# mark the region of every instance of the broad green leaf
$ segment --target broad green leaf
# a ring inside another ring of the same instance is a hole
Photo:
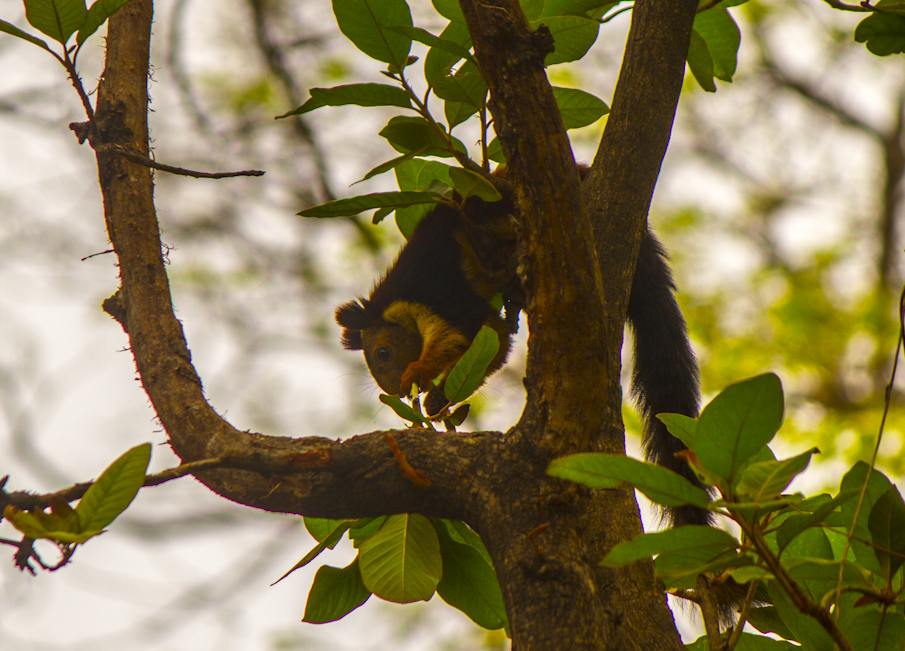
[[[619,454],[595,453],[580,453],[554,460],[548,468],[547,474],[581,483],[592,488],[614,488],[626,483],[632,485],[653,501],[668,506],[678,506],[688,504],[702,508],[706,508],[710,501],[706,492],[674,472],[655,464],[644,462]]]
[[[400,397],[380,394],[379,399],[382,403],[388,406],[399,416],[405,420],[415,423],[421,423],[425,421],[424,417],[418,413],[411,407],[403,402]]]
[[[860,22],[854,32],[854,41],[864,43],[869,51],[878,56],[888,56],[892,54],[905,52],[905,14],[894,12],[875,12]]]
[[[733,18],[726,9],[712,9],[697,14],[694,23],[694,31],[703,39],[712,58],[713,64],[713,76],[723,81],[731,82],[737,66],[737,54],[741,38],[739,30]]]
[[[771,440],[781,425],[783,414],[783,393],[779,378],[773,373],[763,375],[729,386],[707,405],[698,420],[695,437],[695,452],[706,469],[724,479],[732,479],[737,470],[744,466],[745,462]]]
[[[385,84],[371,83],[357,83],[328,88],[313,88],[309,90],[310,98],[301,106],[276,118],[280,119],[296,115],[301,115],[324,106],[358,105],[364,107],[387,106],[393,106],[412,109],[411,100],[407,92],[402,88]]]
[[[724,553],[737,549],[739,542],[727,532],[704,525],[690,525],[659,532],[641,534],[630,541],[617,544],[600,563],[608,567],[620,567],[636,561],[667,552],[686,550],[694,550],[698,553],[703,553],[705,559],[713,559]]]
[[[306,529],[313,538],[318,542],[322,542],[332,533],[346,521],[341,519],[333,519],[315,518],[304,516],[303,521]],[[329,547],[331,548],[336,545],[334,544]]]
[[[433,191],[443,196],[451,196],[452,182],[449,175],[450,166],[436,161],[428,161],[416,158],[408,161],[404,161],[395,167],[395,174],[398,186],[404,191]],[[407,208],[397,211],[396,222],[400,231],[406,239],[410,238],[420,220],[434,209],[434,205],[422,205]]]
[[[445,199],[437,193],[425,192],[384,192],[382,193],[375,193],[331,201],[299,212],[299,216],[322,218],[329,218],[353,216],[370,209],[386,207],[397,208],[421,204],[441,203]]]
[[[357,557],[351,564],[342,569],[326,565],[318,569],[307,600],[303,621],[311,623],[324,623],[338,620],[365,603],[371,594],[362,581]]]
[[[705,41],[701,35],[693,29],[686,59],[689,68],[695,78],[703,89],[708,92],[716,92],[716,88],[714,80],[714,61]]]
[[[372,217],[372,223],[376,225],[380,223],[384,218],[395,211],[397,209],[390,207],[385,207],[379,209],[375,211]]]
[[[535,21],[541,14],[545,4],[545,0],[519,0],[520,5],[528,21]]]
[[[688,548],[681,550],[665,552],[658,555],[655,561],[656,576],[662,579],[668,588],[691,588],[695,587],[697,577],[702,574],[709,573],[717,574],[732,569],[755,565],[756,561],[754,555],[734,553],[736,551],[726,552],[714,558],[708,558],[708,551],[694,548]]]
[[[450,535],[444,523],[437,521],[435,528],[438,534],[443,565],[442,577],[437,587],[437,592],[446,603],[460,610],[480,626],[492,630],[507,627],[507,620],[500,587],[493,567],[476,549],[469,545],[455,541]]]
[[[90,538],[105,532],[102,530],[95,529],[84,531],[72,531],[72,527],[66,518],[57,517],[44,513],[34,514],[27,511],[22,511],[11,505],[7,505],[2,515],[19,531],[32,539],[48,539],[67,544],[82,543]]]
[[[669,413],[662,413],[655,416],[664,423],[670,433],[684,443],[687,448],[694,449],[695,435],[698,420],[681,414]]]
[[[539,17],[542,18],[556,16],[578,12],[589,12],[595,9],[606,8],[614,6],[619,3],[611,0],[547,0],[544,4],[543,9]]]
[[[475,71],[468,72],[466,66],[465,66],[454,74],[438,78],[433,86],[434,93],[440,98],[447,101],[462,102],[479,109],[484,103],[488,92],[486,83],[481,75]],[[467,67],[476,70],[476,66],[472,64]]]
[[[736,492],[741,495],[750,496],[754,502],[764,501],[773,499],[784,491],[795,477],[806,469],[812,455],[820,452],[816,447],[792,458],[779,461],[767,461],[755,463],[746,467],[740,475],[736,488]]]
[[[430,148],[429,155],[439,157],[454,157],[454,149],[466,153],[466,148],[461,142],[444,132],[439,131],[423,117],[394,116],[378,134],[385,138],[398,153],[403,153]]]
[[[860,508],[856,525],[854,529],[854,535],[851,541],[851,547],[862,566],[878,575],[883,575],[884,573],[874,548],[863,542],[872,538],[869,526],[869,517],[874,505],[892,486],[887,477],[874,468],[870,473],[870,477],[866,493]],[[840,493],[848,491],[856,491],[859,496],[870,468],[865,462],[857,462],[844,476],[840,485]],[[841,509],[844,527],[846,531],[850,530],[858,504],[858,498],[843,503]]]
[[[781,558],[784,564],[809,562],[822,560],[832,564],[834,560],[833,551],[828,539],[822,529],[816,528],[810,528],[794,539],[785,549]],[[819,603],[825,594],[834,588],[836,579],[838,575],[838,566],[836,566],[837,574],[828,580],[824,577],[817,576],[812,573],[812,579],[801,586],[815,602]]]
[[[462,123],[478,112],[479,108],[471,104],[446,100],[444,103],[444,113],[450,130]]]
[[[795,639],[801,644],[801,648],[810,651],[831,651],[835,648],[832,639],[816,619],[800,612],[783,589],[775,582],[767,582],[766,586],[770,597],[770,601],[774,604],[776,612],[784,624],[791,632]]]
[[[777,544],[780,550],[784,549],[792,540],[806,529],[823,523],[827,516],[838,508],[844,502],[856,497],[860,492],[856,490],[850,490],[841,493],[834,498],[822,504],[812,512],[792,516],[782,523],[776,535]]]
[[[291,568],[272,584],[273,585],[280,582],[296,570],[306,566],[326,549],[332,549],[339,541],[352,524],[356,523],[358,520],[339,520],[338,523],[332,531]]]
[[[854,649],[867,649],[871,651],[898,651],[902,649],[905,638],[905,616],[900,612],[888,611],[884,613],[874,610],[862,609],[856,616],[854,620],[845,632],[846,638]]]
[[[499,192],[489,181],[479,174],[463,168],[451,167],[449,173],[455,189],[464,200],[471,196],[476,196],[488,202],[493,202],[501,200],[502,196]]]
[[[456,60],[463,59],[474,63],[474,60],[468,48],[460,44],[442,36],[439,37],[421,28],[416,27],[399,25],[387,27],[387,29],[403,35],[413,40],[433,48],[444,50],[457,57]]]
[[[891,582],[892,578],[905,561],[905,505],[897,488],[893,486],[877,499],[870,511],[868,525],[871,535],[871,539],[875,546],[874,551],[880,563],[884,578],[887,582]]]
[[[554,39],[556,49],[545,57],[546,66],[578,60],[584,56],[596,40],[600,24],[595,20],[582,16],[570,15],[566,16],[557,16],[531,22],[532,28],[536,30],[540,24],[545,24],[549,29]]]
[[[470,397],[484,381],[486,370],[496,355],[499,349],[499,336],[493,329],[483,325],[466,352],[449,373],[444,386],[444,392],[447,399],[452,403],[460,402]]]
[[[737,583],[743,584],[748,583],[754,580],[770,580],[775,577],[767,568],[755,565],[749,565],[727,571]]]
[[[489,554],[480,537],[468,525],[461,521],[455,520],[442,520],[446,525],[451,537],[457,542],[470,545],[474,548],[485,558],[486,562],[492,566],[492,561]]]
[[[0,20],[0,32],[4,32],[30,42],[43,48],[49,50],[49,48],[44,40],[27,33],[8,22]]]
[[[593,123],[609,112],[609,107],[601,100],[595,96],[582,90],[571,88],[553,87],[553,93],[560,110],[565,128],[570,129],[583,127]]]
[[[24,4],[27,22],[44,34],[65,46],[71,35],[79,29],[85,21],[87,14],[85,0],[26,0]]]
[[[783,640],[775,640],[765,636],[748,633],[742,633],[738,643],[734,648],[735,651],[798,651],[801,648]],[[704,635],[685,647],[687,651],[709,651],[710,648],[708,638]]]
[[[835,589],[839,574],[840,562],[832,559],[803,557],[784,562],[784,566],[792,578],[818,603],[822,601],[827,594]],[[855,586],[864,589],[872,589],[873,585],[870,580],[871,574],[852,562],[845,562],[843,570],[843,581],[845,586]]]
[[[450,47],[442,46],[438,43],[430,49],[425,59],[424,68],[425,78],[429,86],[433,86],[434,82],[442,75],[449,74],[450,68],[463,58],[452,51]],[[467,51],[471,46],[471,40],[467,27],[463,24],[451,21],[439,36],[440,40],[462,48]]]
[[[111,16],[117,12],[120,8],[126,4],[130,0],[96,0],[88,10],[87,16],[81,25],[78,30],[76,41],[80,46]]]
[[[779,616],[775,606],[763,606],[749,609],[748,622],[762,633],[774,633],[788,640],[795,640],[794,636]]]
[[[437,12],[449,20],[464,25],[465,23],[465,19],[460,6],[458,0],[431,0],[432,3]]]
[[[386,600],[401,603],[431,599],[442,574],[442,562],[437,534],[430,522],[423,516],[416,514],[400,514],[388,517],[378,532],[370,537],[361,545],[359,553],[359,564],[364,585],[373,593]]]
[[[412,159],[426,154],[429,149],[424,149],[411,152],[404,154],[379,165],[373,168],[360,180],[352,184],[354,185],[362,181],[366,180],[395,168],[405,162]],[[407,189],[417,189],[415,188],[404,188]],[[416,188],[420,190],[425,188]]]
[[[505,156],[502,150],[502,146],[498,138],[494,137],[488,145],[487,150],[487,155],[490,160],[499,164],[506,164]]]
[[[110,465],[92,485],[80,500],[75,510],[79,523],[80,531],[98,531],[103,529],[128,507],[144,484],[146,471],[151,457],[151,444],[147,443],[130,449]]]
[[[360,525],[349,529],[348,535],[353,541],[353,546],[358,549],[364,541],[377,532],[386,520],[387,516],[380,516],[373,518],[366,518],[359,521]]]
[[[398,70],[404,68],[411,46],[411,38],[385,28],[400,25],[412,25],[411,12],[405,0],[333,0],[332,4],[334,14],[341,32],[361,51],[372,58],[392,65]]]

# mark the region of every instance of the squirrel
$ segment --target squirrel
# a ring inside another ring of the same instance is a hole
[[[525,307],[517,272],[516,237],[510,218],[517,211],[512,199],[490,202],[470,196],[459,209],[441,203],[423,218],[383,278],[374,287],[369,296],[339,306],[335,320],[343,327],[342,344],[348,350],[363,350],[368,368],[381,389],[389,394],[408,395],[415,384],[421,392],[432,388],[434,378],[444,378],[463,354],[483,324],[493,328],[500,337],[500,349],[487,369],[485,378],[504,365],[510,350],[519,310]],[[690,345],[685,320],[674,295],[675,287],[664,247],[647,228],[641,242],[626,315],[634,335],[634,368],[631,391],[644,421],[643,445],[647,459],[676,472],[698,486],[703,485],[686,462],[674,455],[686,447],[668,431],[654,415],[669,411],[697,418],[700,398],[698,364]],[[712,524],[711,514],[694,506],[668,508],[663,516],[671,525]],[[492,298],[501,293],[506,304],[506,319],[491,306]]]

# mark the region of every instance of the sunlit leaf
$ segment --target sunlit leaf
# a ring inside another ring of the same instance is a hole
[[[416,514],[400,514],[388,517],[381,528],[361,545],[359,553],[359,565],[364,584],[373,593],[384,599],[399,603],[407,603],[420,600],[428,600],[433,595],[442,573],[442,562],[437,534],[430,522],[423,516]]]
[[[121,513],[129,506],[144,483],[145,475],[151,456],[151,444],[147,443],[135,447],[126,452],[109,466],[92,485],[80,500],[75,510],[79,523],[80,531],[96,531],[104,529]]]
[[[333,12],[341,31],[358,49],[372,58],[395,66],[397,70],[404,67],[411,47],[411,38],[385,28],[400,25],[412,25],[411,12],[405,0],[332,0]]]
[[[466,352],[449,373],[444,386],[444,392],[448,400],[452,403],[460,402],[472,395],[483,382],[487,368],[496,355],[499,349],[499,336],[493,329],[483,325]]]

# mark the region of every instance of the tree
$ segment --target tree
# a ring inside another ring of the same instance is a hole
[[[465,520],[482,536],[494,560],[515,638],[523,648],[554,648],[560,640],[581,637],[583,646],[677,647],[672,622],[648,564],[612,571],[596,565],[606,550],[640,532],[636,506],[627,490],[593,494],[545,477],[548,461],[572,451],[622,451],[621,398],[618,382],[623,315],[631,269],[675,112],[697,3],[638,3],[633,13],[633,27],[608,127],[590,179],[581,190],[541,65],[548,42],[517,21],[478,20],[476,5],[463,6],[492,96],[495,125],[509,157],[526,225],[526,246],[534,263],[529,274],[532,353],[527,373],[529,400],[520,423],[508,433],[478,433],[449,437],[426,431],[394,433],[404,458],[431,480],[431,488],[420,487],[401,473],[380,432],[339,443],[313,439],[290,441],[235,431],[206,402],[170,302],[153,207],[150,169],[123,156],[122,145],[147,157],[146,78],[151,4],[135,1],[111,18],[107,66],[89,136],[96,148],[111,240],[120,258],[123,287],[105,306],[127,331],[142,380],[175,449],[193,473],[223,497],[268,510],[332,518],[358,518],[385,514],[389,510]],[[519,43],[517,62],[505,56],[498,43]],[[512,3],[499,3],[501,16],[522,15]],[[581,337],[562,338],[577,323],[586,324]],[[593,232],[602,269],[594,269]],[[656,48],[647,45],[652,34],[658,35]],[[524,96],[539,98],[537,104],[525,104]],[[556,223],[542,218],[556,213]]]

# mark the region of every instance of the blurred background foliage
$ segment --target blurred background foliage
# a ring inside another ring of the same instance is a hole
[[[877,58],[851,39],[859,15],[833,11],[821,1],[752,0],[732,11],[744,35],[735,80],[705,94],[689,75],[650,221],[669,248],[708,396],[742,378],[772,369],[783,378],[788,403],[783,445],[796,452],[816,444],[823,453],[810,489],[836,485],[842,467],[868,457],[878,428],[898,330],[896,310],[902,275],[905,71],[900,57]],[[210,400],[237,426],[280,436],[346,436],[401,423],[377,398],[361,357],[341,350],[332,314],[338,304],[366,292],[394,255],[402,239],[389,222],[304,220],[294,214],[305,207],[348,194],[392,189],[386,176],[348,187],[392,153],[376,132],[390,116],[381,109],[343,107],[276,122],[273,117],[303,103],[308,87],[381,80],[377,66],[341,38],[325,0],[160,0],[156,5],[151,119],[155,156],[161,162],[208,171],[265,169],[263,179],[195,180],[157,174],[157,201],[176,305]],[[144,440],[165,441],[138,384],[121,330],[100,311],[100,302],[116,288],[115,264],[107,249],[93,157],[65,128],[81,117],[79,101],[54,61],[28,44],[0,35],[0,367],[0,475],[11,474],[7,489],[47,491],[93,476],[124,449]],[[268,587],[312,545],[299,520],[234,508],[187,479],[145,492],[113,531],[81,549],[70,566],[51,576],[29,577],[0,562],[0,648],[19,650],[106,649],[448,649],[505,648],[503,638],[477,630],[462,615],[434,603],[410,608],[370,603],[338,624],[319,627],[299,624],[312,573]],[[627,12],[603,26],[595,46],[583,61],[550,68],[551,80],[611,98],[629,20]],[[515,422],[522,405],[521,371],[525,332],[515,360],[482,391],[473,427],[503,429]],[[902,475],[902,395],[896,390],[881,454],[883,470]],[[590,161],[604,121],[572,133],[578,159]],[[81,54],[83,77],[91,88],[102,67],[102,40]],[[425,3],[412,3],[416,23],[434,31],[443,24]],[[0,0],[3,19],[24,25],[20,2]],[[154,471],[177,462],[165,445],[155,445]],[[627,428],[637,432],[637,418],[627,410]],[[341,548],[329,563],[345,564]],[[13,537],[4,522],[0,537]]]

